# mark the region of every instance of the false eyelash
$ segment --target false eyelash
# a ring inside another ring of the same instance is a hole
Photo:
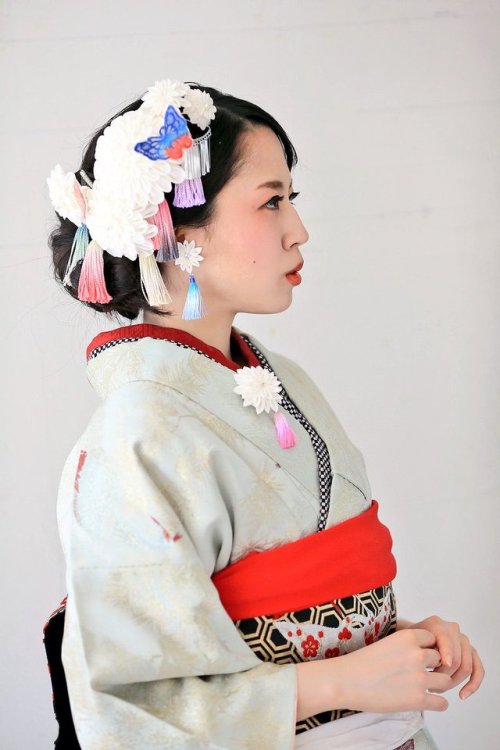
[[[278,205],[284,198],[284,196],[276,195],[270,199],[268,200],[265,205],[269,204],[272,201],[277,201]],[[293,203],[293,201],[299,194],[300,196],[300,192],[292,192],[290,196],[290,202]]]

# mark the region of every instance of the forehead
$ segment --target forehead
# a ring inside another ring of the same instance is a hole
[[[243,166],[239,174],[246,180],[257,181],[255,187],[268,180],[281,180],[288,186],[290,179],[290,174],[281,142],[274,132],[269,127],[257,127],[245,133],[242,137],[242,146]]]

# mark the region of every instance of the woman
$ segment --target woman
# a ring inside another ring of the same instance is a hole
[[[81,748],[259,748],[326,747],[388,750],[435,747],[423,722],[423,710],[446,710],[448,702],[441,694],[469,678],[459,693],[463,697],[479,688],[484,671],[476,651],[456,624],[431,616],[415,624],[397,618],[392,581],[396,573],[389,530],[379,521],[360,452],[350,442],[324,397],[300,366],[234,326],[236,313],[277,313],[289,308],[304,260],[300,248],[309,238],[295,207],[291,175],[297,156],[282,126],[258,106],[208,87],[168,80],[159,82],[94,134],[76,176],[56,167],[47,183],[60,223],[51,236],[56,277],[74,297],[97,310],[143,321],[97,335],[87,348],[88,378],[103,400],[65,462],[58,497],[58,523],[67,565],[67,596],[57,616],[65,615],[61,673],[51,666],[56,714],[65,733],[75,731]],[[58,661],[49,634],[53,616],[45,629],[49,663]],[[65,676],[71,710],[64,704]]]

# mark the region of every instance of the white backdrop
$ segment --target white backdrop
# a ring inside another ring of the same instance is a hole
[[[374,496],[381,502],[381,518],[392,530],[399,570],[395,585],[401,616],[417,620],[434,613],[459,622],[484,659],[487,674],[481,691],[462,703],[453,689],[446,713],[427,713],[427,720],[442,750],[498,747],[498,600],[499,376],[500,86],[500,0],[332,0],[253,2],[217,0],[184,4],[155,0],[129,1],[3,0],[1,7],[1,287],[4,321],[2,332],[1,535],[3,677],[0,690],[0,750],[51,747],[56,731],[42,637],[43,622],[65,593],[63,560],[57,535],[55,500],[62,464],[98,402],[85,377],[85,347],[95,332],[115,327],[108,319],[88,312],[61,291],[51,277],[47,235],[54,220],[44,181],[56,162],[74,171],[91,132],[160,77],[194,80],[258,102],[281,121],[297,147],[300,163],[293,183],[301,193],[296,204],[309,231],[302,285],[295,289],[292,308],[276,316],[239,316],[235,322],[270,347],[297,360],[320,385],[351,437],[365,455]]]

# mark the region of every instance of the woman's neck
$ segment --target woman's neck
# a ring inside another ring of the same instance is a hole
[[[233,355],[240,356],[238,352],[232,351],[231,342],[231,331],[234,319],[234,315],[232,316],[220,317],[216,319],[212,316],[194,320],[185,320],[178,316],[162,316],[144,310],[143,317],[143,323],[173,328],[187,332],[198,338],[206,344],[214,347],[223,353],[224,356],[240,364],[239,359],[233,359]]]

